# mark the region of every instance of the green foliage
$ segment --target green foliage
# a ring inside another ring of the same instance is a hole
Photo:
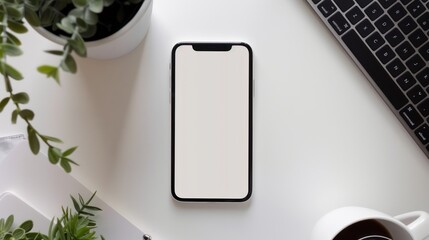
[[[57,66],[41,64],[37,69],[38,72],[60,84],[60,70],[71,73],[77,73],[77,65],[73,53],[81,57],[86,57],[87,53],[84,39],[92,36],[96,33],[99,22],[98,14],[116,2],[121,6],[140,3],[144,0],[0,0],[0,73],[3,77],[8,96],[4,97],[0,102],[0,112],[2,112],[9,103],[16,108],[12,111],[11,122],[15,124],[20,117],[27,125],[28,140],[31,151],[35,154],[39,153],[41,143],[47,145],[49,160],[52,164],[59,164],[65,172],[71,172],[73,166],[78,164],[70,159],[70,155],[75,151],[76,147],[63,151],[52,144],[61,144],[62,140],[42,134],[31,123],[36,114],[30,109],[22,109],[21,105],[28,104],[30,100],[29,95],[25,92],[14,93],[12,86],[13,80],[23,80],[24,78],[20,71],[7,62],[7,57],[16,57],[22,55],[21,42],[18,36],[28,31],[24,20],[34,27],[49,27],[53,30],[62,30],[66,35],[62,36],[66,41],[61,50],[51,50],[45,51],[60,58]],[[118,7],[116,16],[118,22],[123,14],[123,7]],[[15,235],[11,234],[20,237],[19,230]]]
[[[11,215],[5,219],[0,219],[0,240],[77,240],[94,240],[99,239],[104,240],[103,236],[97,237],[95,230],[97,226],[95,220],[92,219],[94,212],[101,211],[101,209],[95,206],[90,205],[96,193],[96,191],[90,198],[89,200],[85,201],[79,193],[79,202],[72,195],[71,197],[74,208],[74,211],[70,208],[62,208],[62,216],[59,218],[54,218],[51,222],[47,235],[40,233],[31,231],[33,228],[33,222],[29,220],[23,222],[18,227],[14,227],[14,216]]]

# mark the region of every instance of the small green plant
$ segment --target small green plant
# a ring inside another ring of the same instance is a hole
[[[41,141],[47,146],[49,159],[52,164],[59,164],[67,173],[72,170],[72,165],[78,165],[75,161],[71,160],[70,155],[75,151],[76,147],[69,148],[64,151],[54,144],[62,144],[62,139],[43,134],[31,123],[36,114],[30,109],[24,106],[29,103],[30,98],[27,92],[14,92],[13,81],[19,81],[24,79],[22,73],[8,62],[8,57],[20,57],[23,53],[20,47],[21,41],[18,36],[28,31],[25,21],[33,27],[43,27],[61,36],[65,40],[62,49],[50,50],[45,51],[60,58],[57,65],[42,64],[37,68],[38,72],[60,83],[60,71],[71,73],[77,73],[77,66],[73,53],[84,58],[87,54],[84,39],[90,39],[101,32],[109,34],[119,29],[127,20],[126,8],[134,11],[133,4],[141,4],[144,0],[0,0],[0,73],[3,77],[6,96],[0,99],[0,114],[10,102],[14,108],[10,121],[15,124],[20,117],[26,124],[29,146],[34,155],[39,153]]]
[[[99,239],[104,240],[103,236],[97,236],[95,231],[96,223],[92,218],[95,214],[91,212],[101,211],[101,209],[90,204],[96,193],[94,193],[89,200],[85,201],[80,194],[77,201],[72,195],[71,197],[74,207],[74,212],[69,208],[62,208],[62,216],[59,218],[54,218],[51,222],[49,228],[48,233],[44,234],[36,232],[32,232],[33,224],[32,220],[27,220],[15,228],[13,227],[14,219],[13,215],[11,215],[5,219],[0,219],[0,240],[94,240]]]

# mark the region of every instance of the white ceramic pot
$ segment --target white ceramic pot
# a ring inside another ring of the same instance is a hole
[[[94,41],[86,42],[87,52],[88,52],[87,56],[90,58],[101,59],[111,59],[120,57],[129,53],[137,47],[143,40],[148,30],[150,25],[153,2],[152,0],[145,0],[137,13],[127,24],[114,34],[102,39]],[[35,30],[44,37],[56,43],[63,45],[65,40],[43,28],[36,28]]]

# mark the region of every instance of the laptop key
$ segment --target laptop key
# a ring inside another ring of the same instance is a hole
[[[383,8],[387,9],[397,1],[395,0],[379,0],[380,4],[384,7]]]
[[[375,30],[375,28],[372,24],[368,19],[365,19],[359,23],[356,27],[356,29],[363,38],[367,37],[370,34]]]
[[[386,66],[387,69],[390,74],[395,78],[401,74],[401,73],[405,71],[405,67],[403,63],[397,58],[390,63]]]
[[[427,66],[426,68],[417,74],[416,77],[417,79],[423,87],[425,87],[429,85],[429,69]]]
[[[407,6],[408,11],[410,12],[412,16],[416,18],[417,17],[423,13],[426,9],[422,3],[421,4],[421,0],[415,0]]]
[[[417,54],[414,55],[414,56],[409,59],[406,63],[407,67],[411,70],[412,73],[417,73],[419,71],[426,65],[422,58]]]
[[[388,10],[388,13],[392,19],[396,22],[403,18],[407,13],[407,12],[403,6],[399,3],[398,3],[394,5]]]
[[[412,87],[415,83],[416,85],[416,81],[415,79],[410,72],[407,71],[399,77],[397,78],[397,82],[401,88],[405,91]]]
[[[398,25],[400,29],[404,32],[405,35],[407,35],[411,32],[417,27],[417,23],[409,16],[407,16],[402,20],[400,21]]]
[[[399,55],[402,60],[405,60],[412,56],[415,52],[415,50],[408,41],[405,41],[395,49],[396,53]]]
[[[372,2],[374,0],[356,0],[356,1],[361,8],[364,8]]]
[[[413,106],[410,104],[400,111],[400,114],[407,124],[411,129],[414,129],[423,123],[423,119]]]
[[[426,99],[420,103],[417,107],[420,113],[425,117],[429,116],[429,99]]]
[[[387,40],[392,47],[395,47],[402,42],[405,38],[403,34],[402,34],[398,28],[394,28],[394,29],[385,35],[386,40]]]
[[[425,12],[424,14],[417,19],[417,21],[424,31],[425,31],[429,30],[429,12]]]
[[[344,12],[345,12],[351,8],[354,4],[354,0],[334,0],[334,1],[343,13]]]
[[[394,27],[394,23],[393,22],[387,15],[383,15],[382,17],[378,19],[375,23],[375,25],[382,34],[386,33],[388,31]]]
[[[373,51],[374,51],[381,47],[385,42],[384,38],[377,32],[374,32],[373,34],[368,37],[366,41],[367,43]]]
[[[425,145],[425,144],[429,143],[429,126],[427,124],[423,124],[422,126],[418,128],[415,132],[416,136],[418,137],[421,142],[421,143]]]
[[[395,56],[395,54],[391,48],[387,45],[386,45],[381,48],[381,49],[376,52],[376,55],[383,64],[385,64],[391,61]]]
[[[353,29],[343,35],[342,39],[344,43],[349,49],[354,56],[359,62],[373,80],[374,82],[383,93],[395,109],[400,109],[408,103],[408,99],[384,68],[379,62],[373,54],[373,53],[366,45]]]
[[[320,11],[323,15],[324,17],[328,17],[334,13],[337,9],[336,7],[331,0],[324,0],[323,2],[318,5],[319,12]]]
[[[419,52],[423,57],[426,61],[429,61],[429,42],[425,44],[419,49]]]
[[[351,23],[352,24],[354,25],[364,18],[364,14],[363,13],[359,8],[360,7],[354,6],[350,11],[346,13],[346,16]]]
[[[407,95],[414,104],[416,104],[423,100],[427,95],[426,93],[420,85],[416,85],[407,92]]]
[[[331,18],[330,17],[328,21],[332,27],[337,33],[338,35],[342,35],[344,33],[350,28],[350,24],[348,22],[340,12],[336,12]]]
[[[383,14],[384,12],[380,5],[376,2],[374,2],[370,5],[364,10],[367,15],[370,19],[374,21],[375,20]]]
[[[413,45],[413,46],[417,48],[421,46],[423,44],[428,40],[428,38],[424,32],[420,29],[418,29],[416,30],[408,36],[408,37],[410,41]]]

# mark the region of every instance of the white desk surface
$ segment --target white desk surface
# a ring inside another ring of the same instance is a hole
[[[273,239],[308,239],[315,222],[326,212],[341,206],[356,205],[374,208],[393,215],[413,210],[429,210],[429,162],[371,86],[312,11],[304,0],[225,0],[209,1],[187,0],[155,0],[151,27],[145,41],[130,55],[112,61],[78,60],[79,72],[76,76],[64,74],[61,87],[36,73],[37,61],[56,63],[55,58],[40,52],[55,46],[32,31],[24,36],[25,60],[16,61],[28,79],[15,84],[16,90],[25,89],[30,92],[31,102],[29,106],[37,112],[34,123],[41,132],[63,138],[66,147],[80,145],[73,158],[81,164],[72,174],[91,189],[98,190],[99,196],[156,240]],[[247,203],[177,203],[170,195],[170,134],[169,67],[171,47],[177,42],[185,40],[224,41],[235,40],[248,42],[254,50],[256,87],[254,110],[254,174],[253,197]],[[0,135],[25,132],[24,124],[10,125],[10,114],[1,113],[0,118]],[[4,112],[11,112],[10,105]],[[2,86],[0,96],[5,94]]]

